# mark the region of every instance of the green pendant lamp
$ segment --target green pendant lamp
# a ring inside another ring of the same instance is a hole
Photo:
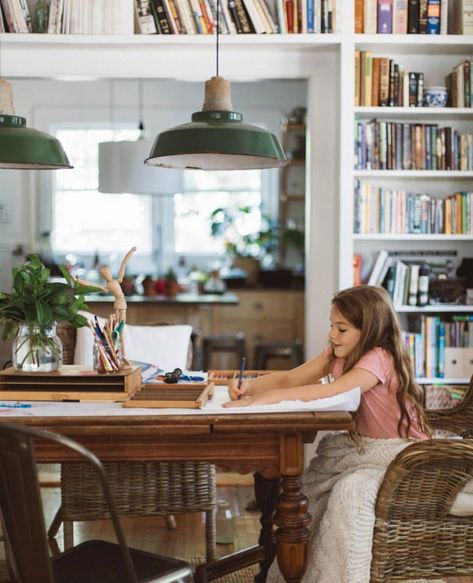
[[[53,169],[72,168],[59,140],[47,133],[26,127],[26,118],[14,115],[11,84],[0,78],[0,168],[7,169]]]
[[[243,123],[243,115],[233,110],[230,93],[230,83],[218,75],[219,67],[219,0],[217,0],[216,21],[216,47],[217,75],[205,82],[205,100],[202,111],[193,113],[192,122],[174,127],[159,134],[155,140],[149,156],[145,161],[145,165],[169,168],[213,170],[238,170],[275,168],[284,166],[288,163],[283,150],[276,136],[258,127]]]

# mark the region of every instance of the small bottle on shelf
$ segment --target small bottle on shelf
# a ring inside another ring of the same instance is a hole
[[[225,499],[220,499],[218,502],[218,507],[216,517],[216,544],[231,544],[234,540],[234,532],[233,515],[230,506],[230,502]]]

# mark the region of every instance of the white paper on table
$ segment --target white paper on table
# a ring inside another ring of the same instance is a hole
[[[49,417],[72,416],[84,417],[91,416],[126,416],[147,415],[151,416],[180,415],[210,415],[266,413],[276,413],[310,411],[355,411],[358,407],[360,399],[360,391],[358,387],[332,397],[320,399],[308,402],[298,401],[285,401],[275,404],[269,405],[232,408],[224,408],[222,404],[229,400],[227,386],[216,386],[212,397],[202,409],[166,408],[124,408],[120,403],[98,402],[31,402],[31,408],[0,408],[0,417]]]

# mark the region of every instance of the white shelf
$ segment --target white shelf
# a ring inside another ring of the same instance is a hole
[[[473,46],[473,36],[469,35],[407,35],[381,34],[377,35],[359,34],[354,34],[354,41],[357,48],[387,52],[391,54],[423,54],[427,55],[450,54],[471,54],[471,50]]]
[[[2,75],[6,77],[18,77],[75,79],[106,78],[176,78],[186,80],[204,80],[215,73],[215,35],[74,35],[18,34],[2,33],[0,37],[2,48]],[[239,34],[240,35],[220,35],[220,64],[221,74],[233,80],[243,80],[277,78],[304,78],[315,74],[317,53],[338,47],[341,43],[341,36],[333,34],[273,34],[269,35]]]
[[[459,384],[468,384],[471,380],[468,378],[460,378],[456,379],[452,378],[443,378],[443,379],[435,377],[421,377],[416,379],[417,384],[436,384],[441,385],[454,384],[452,385]]]
[[[473,178],[473,171],[456,171],[434,170],[354,170],[354,176],[357,178],[407,178],[424,179],[428,178],[447,179],[464,179]]]
[[[410,305],[395,306],[396,312],[401,313],[469,313],[473,313],[473,305],[459,305],[437,304],[425,306],[408,306]]]
[[[392,117],[406,117],[441,119],[456,119],[473,120],[473,108],[435,107],[369,107],[362,106],[354,108],[355,113],[362,118],[369,117],[381,118],[386,119]]]
[[[473,234],[396,234],[374,233],[372,234],[354,234],[352,239],[360,241],[378,241],[380,240],[387,241],[391,240],[396,241],[446,241],[444,242],[453,241],[473,241]]]

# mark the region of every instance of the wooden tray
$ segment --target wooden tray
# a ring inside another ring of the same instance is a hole
[[[239,377],[239,370],[209,370],[208,375],[209,381],[214,381],[217,385],[221,380],[226,382]],[[256,378],[273,372],[272,370],[245,370],[243,373],[243,379],[249,379]]]
[[[171,384],[163,383],[147,383],[142,385],[141,390],[135,394],[130,396],[123,403],[123,407],[160,408],[190,408],[199,409],[203,407],[207,401],[212,395],[214,387],[214,383],[202,382],[186,382]]]
[[[137,367],[109,374],[98,374],[88,366],[82,365],[64,365],[57,371],[42,373],[30,373],[18,371],[12,367],[0,372],[0,398],[4,400],[31,401],[122,401],[141,387],[141,369]]]

